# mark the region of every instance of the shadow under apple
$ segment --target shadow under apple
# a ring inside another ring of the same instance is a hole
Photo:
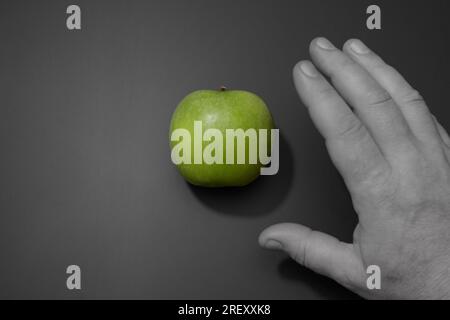
[[[280,133],[279,149],[280,159],[279,170],[277,174],[273,176],[260,176],[253,182],[245,187],[213,188],[207,188],[195,186],[187,183],[195,196],[205,205],[220,213],[248,217],[268,214],[274,211],[282,202],[290,190],[294,173],[293,155],[289,145],[283,135]]]

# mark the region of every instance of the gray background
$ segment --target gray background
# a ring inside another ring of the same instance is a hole
[[[307,46],[315,36],[323,35],[340,45],[348,38],[359,37],[399,70],[426,98],[433,111],[444,125],[450,127],[448,96],[448,74],[449,6],[443,1],[376,1],[382,8],[382,31],[368,31],[365,27],[367,1],[222,1],[0,1],[0,298],[217,298],[252,299],[350,298],[354,296],[333,282],[296,265],[280,253],[264,251],[257,246],[257,236],[263,228],[275,222],[288,221],[299,222],[350,241],[356,220],[347,191],[329,159],[322,140],[299,101],[291,81],[291,69],[297,61],[308,57]],[[227,190],[205,190],[187,186],[171,163],[168,142],[168,125],[175,106],[189,92],[199,89],[217,88],[222,85],[255,92],[266,100],[282,133],[280,173],[273,177],[263,177],[247,188]],[[74,2],[82,7],[82,31],[70,32],[65,27],[65,8]],[[67,291],[65,269],[72,263],[82,267],[82,291]]]

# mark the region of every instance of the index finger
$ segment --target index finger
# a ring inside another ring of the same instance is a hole
[[[296,87],[302,101],[308,108],[311,118],[318,129],[326,140],[327,147],[331,157],[335,165],[343,177],[349,189],[357,188],[359,182],[371,175],[375,171],[379,172],[383,170],[387,167],[387,163],[376,144],[373,140],[366,128],[328,81],[318,72],[311,62],[307,61],[302,61],[296,65],[293,72],[294,80]]]

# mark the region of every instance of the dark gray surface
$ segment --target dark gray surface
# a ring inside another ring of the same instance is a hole
[[[364,1],[81,1],[1,1],[0,11],[0,298],[251,298],[255,299],[350,298],[355,297],[331,281],[296,265],[281,254],[264,251],[256,243],[258,234],[265,226],[282,221],[300,222],[350,241],[356,220],[347,191],[329,159],[322,141],[298,99],[291,81],[291,68],[300,59],[307,58],[308,41],[322,34],[341,46],[348,37],[359,37],[397,68],[424,95],[433,111],[444,125],[450,128],[448,96],[449,52],[448,5],[443,1],[376,1],[382,8],[382,31],[370,32],[365,27],[365,8],[372,2]],[[252,91],[265,98],[283,135],[279,176],[262,178],[247,188],[235,190],[206,190],[188,187],[171,163],[168,142],[168,126],[172,111],[182,97],[193,90],[215,88],[221,85]],[[74,2],[82,7],[82,31],[70,32],[65,27],[65,8]],[[65,269],[72,263],[82,267],[82,291],[67,291]]]

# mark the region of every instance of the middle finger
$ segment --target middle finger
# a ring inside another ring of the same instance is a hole
[[[329,41],[324,38],[317,38],[311,43],[310,50],[312,58],[317,67],[330,77],[333,84],[345,100],[354,108],[355,112],[367,128],[383,153],[388,159],[393,157],[397,154],[399,150],[407,150],[412,146],[411,131],[400,110],[386,90],[363,68],[344,53],[332,45]]]

